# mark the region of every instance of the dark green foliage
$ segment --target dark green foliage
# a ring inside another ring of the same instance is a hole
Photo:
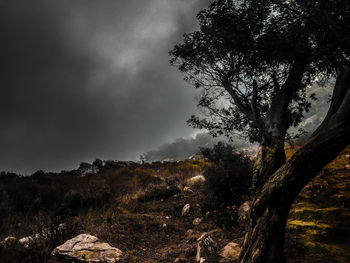
[[[302,120],[305,112],[309,110],[311,99],[305,91],[315,81],[332,75],[336,66],[347,63],[350,52],[349,46],[350,41],[349,34],[350,5],[348,0],[313,0],[309,1],[301,0],[294,1],[280,0],[216,0],[198,14],[199,30],[185,34],[182,43],[176,45],[170,52],[172,65],[176,66],[184,73],[186,81],[192,86],[200,89],[201,93],[199,97],[198,106],[202,113],[198,116],[192,116],[188,122],[192,127],[208,129],[213,136],[225,135],[231,138],[233,130],[238,130],[252,141],[268,145],[284,139],[288,128],[299,124]],[[278,135],[271,134],[272,129],[278,130]]]
[[[204,190],[206,197],[204,201],[204,205],[207,210],[215,209],[223,205],[225,207],[234,205],[239,206],[244,199],[245,196],[249,194],[249,189],[251,185],[252,173],[252,161],[241,153],[235,152],[235,148],[230,145],[222,143],[219,143],[211,149],[207,148],[201,149],[201,153],[213,164],[207,168],[205,172],[206,181],[204,186]]]

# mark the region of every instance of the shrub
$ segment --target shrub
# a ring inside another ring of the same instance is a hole
[[[249,188],[251,184],[253,162],[246,156],[241,153],[238,153],[233,146],[220,142],[212,148],[201,148],[201,154],[209,160],[213,164],[205,169],[205,173],[206,180],[204,186],[204,192],[206,197],[203,203],[203,208],[210,210],[223,206],[230,206],[234,205],[239,206],[249,192]]]
[[[179,192],[180,190],[174,185],[173,184],[169,185],[165,183],[160,183],[162,184],[152,184],[148,185],[144,192],[138,196],[138,201],[143,202],[149,201],[152,200],[159,200],[163,198],[168,198]]]

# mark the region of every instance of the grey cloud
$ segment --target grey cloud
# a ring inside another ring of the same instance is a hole
[[[0,170],[10,170],[29,173],[39,169],[54,170],[69,169],[76,166],[82,161],[90,161],[97,157],[104,159],[136,159],[139,154],[179,137],[190,135],[193,131],[185,125],[185,121],[195,109],[194,91],[186,87],[181,75],[175,69],[168,66],[168,50],[181,39],[182,34],[195,28],[195,14],[207,5],[207,1],[195,0],[151,0],[147,1],[77,0],[64,0],[60,1],[46,0],[36,1],[15,0],[0,2],[0,26],[1,60],[0,87],[1,91],[0,102]]]

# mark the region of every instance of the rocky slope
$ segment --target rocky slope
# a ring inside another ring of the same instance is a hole
[[[67,181],[60,181],[55,177],[42,176],[32,181],[28,179],[16,179],[20,190],[25,192],[28,187],[37,191],[27,206],[24,200],[17,202],[5,199],[15,190],[9,178],[1,180],[2,210],[8,213],[2,217],[0,253],[1,262],[61,262],[58,258],[51,255],[53,249],[80,234],[89,234],[98,238],[103,244],[116,249],[122,253],[118,262],[205,262],[232,262],[243,240],[245,225],[245,210],[249,207],[246,202],[239,210],[236,206],[207,210],[204,205],[203,178],[204,171],[209,164],[201,160],[183,162],[146,164],[107,169],[102,173],[93,175],[68,177]],[[350,262],[350,170],[347,169],[349,148],[321,174],[303,189],[291,210],[287,228],[286,247],[287,262],[293,263],[300,262]],[[32,236],[25,246],[17,241],[24,236]],[[47,184],[51,186],[51,200],[45,200]],[[32,212],[21,213],[18,204]],[[27,180],[24,187],[19,180]],[[7,236],[16,236],[5,242]]]

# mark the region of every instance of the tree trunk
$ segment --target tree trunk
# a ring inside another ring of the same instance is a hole
[[[260,192],[259,191],[268,178],[282,166],[286,161],[286,157],[284,149],[284,142],[276,145],[266,146],[263,145],[259,151],[257,158],[254,165],[253,172],[253,176],[252,193]]]
[[[283,256],[283,248],[286,224],[290,207],[302,188],[318,174],[322,169],[326,165],[338,155],[340,151],[350,144],[350,68],[344,66],[338,71],[338,75],[329,112],[324,121],[298,152],[293,155],[292,158],[279,169],[266,181],[261,189],[260,193],[256,196],[252,206],[250,217],[250,228],[246,235],[245,240],[239,260],[240,263],[279,263],[284,261]]]
[[[308,63],[308,55],[306,54],[296,60],[293,64],[288,77],[283,86],[281,88],[277,83],[275,89],[275,94],[273,97],[268,115],[264,123],[259,125],[264,131],[263,139],[257,160],[255,163],[253,173],[253,180],[252,191],[253,195],[260,191],[263,185],[271,175],[275,173],[286,161],[284,146],[286,132],[289,126],[289,124],[287,120],[289,115],[288,108],[293,98],[299,89],[301,84],[306,67]],[[253,111],[256,107],[252,107]]]

